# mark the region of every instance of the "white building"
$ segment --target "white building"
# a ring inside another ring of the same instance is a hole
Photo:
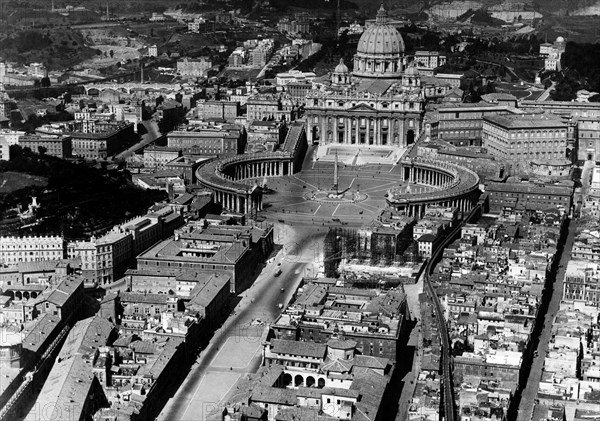
[[[276,84],[279,86],[284,86],[288,84],[293,83],[312,82],[317,75],[313,72],[304,72],[297,70],[290,70],[290,71],[276,74]]]
[[[564,52],[566,48],[566,41],[563,37],[559,36],[553,44],[545,43],[540,46],[540,55],[545,57],[545,71],[557,71],[561,70],[561,57]]]
[[[424,75],[428,74],[432,75],[435,68],[445,65],[447,59],[445,55],[441,55],[438,51],[416,51],[415,53],[414,60],[416,64],[417,69]]]
[[[151,45],[153,46],[148,47],[148,56],[151,57],[157,57],[158,55],[158,49],[156,45]]]
[[[8,161],[10,158],[10,146],[6,140],[0,136],[0,160],[4,160]]]

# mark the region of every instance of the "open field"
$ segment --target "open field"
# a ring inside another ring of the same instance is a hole
[[[10,193],[18,190],[32,186],[37,187],[42,187],[47,185],[47,179],[43,177],[10,171],[0,173],[0,194]]]

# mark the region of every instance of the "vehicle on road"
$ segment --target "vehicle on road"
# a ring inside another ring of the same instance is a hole
[[[538,355],[539,355],[537,350],[535,350],[534,353],[534,357],[538,357]]]
[[[281,288],[280,291],[282,293],[286,290],[283,288]]]
[[[283,309],[283,304],[281,303],[279,303],[278,306],[279,309]]]
[[[282,272],[281,269],[279,269],[275,272],[274,276],[276,277],[280,276]]]

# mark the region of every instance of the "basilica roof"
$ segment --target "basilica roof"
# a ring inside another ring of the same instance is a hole
[[[405,52],[405,46],[401,35],[396,28],[388,23],[388,19],[387,12],[382,5],[377,13],[377,16],[375,24],[365,29],[359,41],[357,49],[357,53],[372,55],[384,54],[385,55],[399,55]]]

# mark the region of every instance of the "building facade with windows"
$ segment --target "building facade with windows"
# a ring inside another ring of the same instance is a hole
[[[66,158],[71,157],[72,149],[72,139],[70,136],[58,135],[26,135],[19,138],[19,145],[24,148],[29,148],[32,152],[37,153],[43,150],[45,154],[61,158]]]
[[[482,146],[486,148],[491,155],[513,162],[522,162],[559,160],[570,157],[570,146],[574,143],[575,135],[575,124],[564,120],[558,116],[550,116],[543,114],[535,114],[533,115],[493,115],[484,117],[482,132]]]
[[[59,260],[65,258],[65,244],[63,238],[59,236],[29,236],[25,237],[0,237],[0,265],[16,265],[21,262],[30,262],[50,260]]]

